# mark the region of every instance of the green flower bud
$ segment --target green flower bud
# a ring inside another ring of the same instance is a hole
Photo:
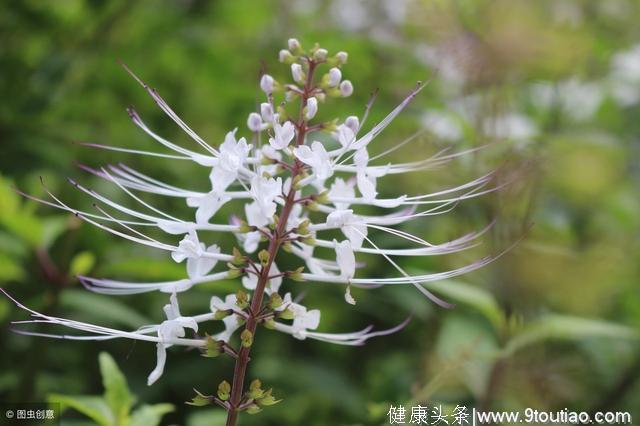
[[[260,407],[259,406],[255,404],[251,404],[250,406],[246,408],[246,412],[251,415],[256,414],[261,411],[262,411]]]
[[[274,292],[275,293],[272,293],[270,297],[267,305],[269,309],[274,310],[281,306],[283,302],[283,301],[281,297],[278,293]]]
[[[218,398],[223,401],[227,401],[230,398],[231,386],[228,382],[223,380],[219,385],[218,387],[217,394]]]
[[[256,399],[261,398],[264,396],[264,392],[261,388],[261,381],[258,379],[254,379],[251,383],[249,387],[249,391],[247,393],[247,397],[250,399]]]
[[[294,319],[294,313],[288,309],[285,309],[285,310],[278,312],[277,315],[278,317],[286,320],[290,320]]]
[[[253,231],[253,227],[249,226],[246,221],[242,220],[241,220],[239,228],[240,228],[239,231],[241,233],[248,233]]]
[[[203,351],[202,356],[211,358],[219,356],[223,351],[223,342],[214,339],[210,336],[207,336],[206,345]]]
[[[315,197],[315,201],[320,204],[325,204],[329,203],[329,200],[328,191],[323,191],[323,192],[319,194]]]
[[[275,329],[275,321],[271,318],[264,320],[263,325],[264,327],[271,330]]]
[[[233,255],[233,259],[231,263],[236,266],[241,266],[245,264],[245,258],[242,254],[238,248],[234,247],[232,251]]]
[[[234,267],[230,269],[229,269],[227,273],[227,278],[232,279],[234,279],[240,277],[242,274],[243,276],[243,271],[240,269]]]
[[[264,249],[259,252],[258,257],[262,265],[265,266],[269,263],[270,255],[268,251]]]
[[[270,390],[265,391],[262,397],[256,401],[257,404],[261,406],[269,406],[274,405],[282,401],[280,398],[280,400],[276,400],[272,395],[272,389],[268,389]]]
[[[194,390],[196,394],[192,399],[191,401],[186,402],[186,404],[194,406],[205,406],[211,404],[212,398],[212,396],[208,396],[201,393],[195,389]]]
[[[249,303],[249,296],[246,292],[242,290],[238,290],[236,293],[236,304],[239,308],[244,310],[248,307]]]
[[[230,315],[233,312],[230,310],[216,310],[214,314],[214,320],[221,320]]]
[[[251,347],[251,346],[253,342],[253,335],[250,330],[244,329],[240,336],[241,340],[241,343],[243,347],[247,348]]]
[[[304,266],[302,266],[293,271],[288,272],[287,275],[289,278],[295,281],[301,282],[306,281],[302,275],[302,274],[304,270]]]

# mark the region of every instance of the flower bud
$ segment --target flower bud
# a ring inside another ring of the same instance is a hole
[[[263,123],[260,115],[254,112],[251,112],[248,117],[247,124],[248,128],[253,132],[260,132],[262,129]]]
[[[261,103],[260,110],[262,119],[266,122],[272,123],[274,120],[273,106],[269,103]]]
[[[244,329],[240,336],[242,347],[248,348],[252,346],[253,341],[253,334],[248,329]]]
[[[294,319],[295,316],[293,312],[287,308],[287,309],[284,310],[277,313],[277,315],[278,317],[286,320],[290,320]]]
[[[223,351],[223,342],[214,339],[210,336],[207,336],[206,341],[206,345],[203,351],[202,356],[211,358],[219,356]]]
[[[186,404],[194,406],[205,406],[211,404],[212,398],[211,396],[205,395],[194,389],[194,390],[196,394],[191,401],[186,402]]]
[[[275,329],[275,321],[271,318],[264,320],[263,325],[264,327],[271,330]]]
[[[339,85],[342,77],[342,74],[339,68],[333,67],[335,68],[331,68],[328,74],[329,76],[327,83],[329,87],[335,87]]]
[[[316,50],[313,55],[313,58],[318,61],[322,61],[326,60],[328,52],[326,49],[320,48]]]
[[[242,290],[238,290],[236,293],[236,305],[241,309],[245,309],[248,307],[249,303],[249,297],[247,293]]]
[[[305,77],[303,70],[301,65],[297,63],[293,63],[291,66],[291,71],[293,79],[296,83],[304,83]]]
[[[359,127],[359,120],[357,116],[348,116],[344,123],[354,134],[354,135],[358,133]]]
[[[287,275],[291,280],[301,282],[306,281],[302,274],[304,270],[304,266],[302,266],[293,271],[289,272]]]
[[[317,100],[315,97],[310,97],[307,101],[306,111],[305,116],[307,120],[311,120],[316,114],[318,109],[318,105]]]
[[[289,50],[283,49],[279,51],[279,61],[282,63],[289,64],[294,62],[295,61],[295,57],[293,56]]]
[[[349,80],[346,80],[341,82],[339,87],[341,96],[346,97],[350,96],[353,92],[353,86],[351,82]]]
[[[271,388],[266,391],[263,392],[263,396],[258,400],[256,402],[258,405],[263,406],[269,406],[274,405],[280,402],[282,400],[277,400],[273,397],[272,393],[272,389]]]
[[[250,404],[246,409],[246,412],[251,415],[256,414],[261,411],[261,409],[258,405],[254,404]]]
[[[225,401],[229,399],[231,390],[231,385],[226,381],[222,381],[219,385],[218,387],[217,394],[220,400]]]
[[[247,397],[250,399],[258,399],[263,397],[264,396],[264,392],[261,388],[262,384],[260,380],[258,379],[254,379],[250,384],[249,389],[247,393]]]
[[[228,270],[227,274],[227,278],[230,279],[234,279],[240,277],[242,274],[243,276],[243,271],[234,267],[234,268]]]
[[[262,265],[265,266],[268,264],[270,257],[270,255],[268,251],[264,249],[258,253],[258,257]]]
[[[294,91],[290,90],[288,90],[285,94],[285,100],[288,102],[292,102],[298,97],[298,93]]]
[[[275,80],[270,75],[266,74],[265,74],[261,77],[260,84],[260,89],[268,95],[272,93],[274,88]]]
[[[304,52],[302,52],[302,47],[300,43],[297,39],[291,37],[288,41],[288,48],[290,52],[296,55],[297,55]]]
[[[280,307],[283,303],[282,297],[278,294],[279,293],[273,292],[270,297],[267,305],[269,309],[274,310]]]
[[[244,265],[245,261],[245,257],[242,254],[238,248],[234,247],[232,250],[233,255],[233,259],[231,262],[233,265],[238,266]]]
[[[347,63],[348,57],[348,56],[347,52],[341,51],[337,53],[336,53],[335,57],[339,64],[343,65]]]
[[[221,320],[225,318],[231,314],[232,313],[231,310],[216,310],[214,314],[214,320]]]

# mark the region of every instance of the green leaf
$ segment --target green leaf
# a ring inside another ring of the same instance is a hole
[[[164,403],[163,404],[147,405],[143,405],[134,411],[131,417],[131,421],[130,426],[158,426],[163,416],[168,413],[174,411],[174,407],[172,404]]]
[[[75,289],[69,289],[61,293],[60,302],[63,307],[79,311],[93,320],[97,320],[111,324],[120,324],[135,328],[145,324],[152,323],[149,319],[141,315],[132,308],[117,299],[87,292],[83,290]]]
[[[104,351],[99,354],[99,364],[105,390],[104,397],[116,419],[118,424],[124,424],[129,414],[130,409],[134,402],[134,398],[129,390],[126,379],[111,356]]]
[[[503,355],[511,355],[515,352],[529,345],[552,339],[574,341],[589,338],[604,338],[636,340],[640,338],[640,334],[637,329],[605,321],[571,316],[553,314],[549,314],[533,322],[526,326],[516,335],[509,341],[503,351]]]
[[[53,216],[40,219],[42,226],[41,240],[39,241],[39,245],[44,248],[50,247],[53,242],[65,232],[68,228],[69,221],[68,217],[62,216]]]
[[[425,284],[426,288],[433,291],[447,300],[451,302],[463,304],[475,309],[485,316],[492,324],[496,330],[500,330],[504,326],[505,316],[492,294],[481,288],[452,280],[444,280]]]
[[[79,275],[84,275],[90,272],[95,264],[95,256],[91,252],[87,251],[83,251],[74,256],[70,264],[69,271],[70,275],[74,276]]]
[[[101,397],[95,396],[85,396],[81,395],[75,396],[71,396],[55,394],[50,394],[48,397],[48,401],[52,403],[56,403],[60,404],[60,410],[63,411],[67,408],[71,408],[85,415],[101,426],[113,426],[114,422],[114,419],[110,409],[106,402]]]

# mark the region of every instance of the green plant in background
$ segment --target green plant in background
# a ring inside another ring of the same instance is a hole
[[[174,405],[165,403],[151,405],[143,404],[134,409],[136,398],[130,391],[125,377],[112,357],[106,351],[99,354],[99,362],[104,392],[103,396],[49,394],[48,402],[59,404],[61,412],[69,408],[79,412],[88,417],[96,424],[102,426],[155,426],[159,425],[164,415],[174,410]],[[79,422],[65,421],[65,424],[81,425],[87,423]]]
[[[407,84],[439,70],[438,75],[377,140],[381,152],[420,130],[426,130],[408,148],[417,158],[445,148],[465,150],[493,141],[493,148],[464,158],[435,173],[402,175],[377,181],[380,193],[415,192],[463,182],[501,162],[504,153],[533,163],[526,188],[517,184],[419,226],[408,224],[403,229],[430,241],[446,241],[463,229],[476,229],[495,217],[499,218],[482,245],[455,256],[399,258],[398,263],[408,271],[434,271],[454,268],[507,245],[532,221],[535,225],[521,244],[499,262],[466,278],[469,287],[489,293],[509,320],[497,329],[475,309],[433,287],[433,292],[460,306],[445,312],[416,298],[411,288],[384,287],[370,293],[353,288],[359,315],[337,302],[344,286],[317,287],[305,294],[305,303],[322,310],[322,328],[356,330],[368,324],[393,324],[414,313],[406,332],[370,341],[364,348],[343,348],[311,341],[300,342],[277,333],[255,339],[249,375],[259,378],[285,400],[256,416],[243,416],[242,425],[362,424],[368,405],[381,422],[390,405],[411,401],[503,409],[623,410],[640,416],[640,345],[623,332],[601,339],[543,339],[507,356],[492,376],[497,350],[548,313],[640,328],[639,255],[640,209],[638,168],[638,52],[640,3],[632,0],[451,0],[280,0],[219,2],[167,0],[161,8],[145,2],[72,0],[61,2],[7,2],[0,6],[0,94],[0,166],[8,193],[21,207],[16,215],[43,220],[63,218],[66,230],[46,246],[46,253],[70,283],[61,290],[47,279],[34,249],[7,223],[0,223],[0,269],[6,272],[2,286],[39,312],[127,330],[162,321],[166,294],[147,293],[124,298],[105,297],[83,290],[69,271],[74,255],[85,252],[97,258],[90,275],[135,281],[180,280],[185,268],[164,256],[109,237],[74,217],[53,216],[51,208],[19,200],[11,187],[42,197],[38,175],[68,205],[96,213],[84,194],[56,178],[78,175],[74,162],[92,165],[121,162],[119,153],[91,150],[70,142],[118,143],[142,150],[155,149],[155,141],[134,130],[122,106],[134,103],[153,131],[179,144],[186,141],[179,129],[150,103],[113,60],[120,57],[155,86],[206,140],[220,140],[257,106],[255,85],[259,67],[279,78],[268,57],[292,34],[303,34],[303,45],[318,41],[332,51],[349,51],[348,76],[358,88],[351,97],[331,104],[331,118],[361,111],[370,89],[384,83],[368,121],[378,122],[405,96]],[[235,360],[223,355],[214,362],[175,347],[163,378],[150,388],[144,386],[156,348],[119,339],[93,343],[23,337],[0,326],[0,401],[42,401],[48,393],[96,394],[100,386],[93,361],[102,349],[127,362],[127,379],[145,401],[173,401],[177,410],[164,418],[168,424],[204,425],[224,423],[226,413],[213,407],[195,410],[182,403],[193,387],[214,395],[217,381],[228,376]],[[128,165],[178,186],[208,191],[201,168],[170,165],[154,157],[127,157]],[[235,293],[236,279],[201,284],[179,295],[182,313],[203,312],[212,294]],[[184,201],[142,197],[163,210],[184,218],[191,214]],[[124,198],[108,181],[82,176],[82,183],[120,203]],[[362,274],[390,277],[389,266],[366,254]],[[21,315],[12,304],[0,297],[0,316],[5,322]],[[220,215],[242,214],[233,202],[221,207]],[[236,237],[220,235],[222,248],[231,251]],[[397,248],[395,239],[378,234],[380,246]],[[218,334],[214,322],[201,325],[201,333]],[[403,161],[404,150],[389,154],[390,161]],[[286,259],[283,270],[297,267]],[[298,291],[308,284],[289,284]]]

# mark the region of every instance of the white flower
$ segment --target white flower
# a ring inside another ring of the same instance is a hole
[[[275,214],[276,208],[276,204],[274,200],[281,195],[282,187],[282,179],[279,177],[276,179],[255,175],[251,181],[251,189],[250,191],[251,195],[261,210],[263,215],[270,218]]]
[[[294,148],[294,155],[302,162],[310,166],[311,167],[316,178],[322,180],[326,179],[334,174],[329,155],[321,142],[314,141],[311,146],[304,145]]]
[[[242,319],[237,315],[233,313],[223,318],[223,322],[225,330],[212,336],[216,340],[220,340],[228,343],[234,332],[243,325]],[[239,309],[236,303],[237,302],[237,298],[235,294],[230,294],[226,296],[224,301],[217,296],[213,296],[210,301],[210,310],[214,315],[219,311],[235,311]]]
[[[237,177],[239,171],[244,163],[252,147],[247,144],[245,138],[240,138],[237,142],[235,136],[236,128],[233,132],[228,132],[223,143],[220,145],[219,162],[212,169],[210,176],[210,180],[214,191],[221,194]]]
[[[274,138],[269,138],[269,143],[274,149],[281,150],[287,147],[293,139],[295,134],[295,130],[294,125],[290,121],[286,121],[286,122],[282,124],[274,123],[273,127],[274,133]]]
[[[336,134],[338,141],[342,147],[346,150],[353,149],[353,145],[355,141],[355,133],[350,127],[343,124],[338,126],[336,130]]]
[[[328,193],[329,199],[342,198],[355,198],[355,191],[354,186],[347,181],[345,181],[341,178],[336,178],[333,182],[330,189]],[[349,203],[343,202],[333,202],[334,206],[339,210],[345,210],[349,208]]]
[[[295,303],[290,303],[287,307],[288,310],[292,312],[294,317],[292,326],[292,335],[298,339],[303,340],[306,338],[307,330],[315,330],[319,326],[320,318],[320,311],[316,309],[311,310],[307,310],[307,308],[302,305]]]
[[[207,224],[209,221],[224,204],[231,200],[229,196],[212,190],[203,196],[195,197],[187,197],[186,202],[189,207],[197,208],[196,213],[196,224]]]
[[[353,214],[353,210],[336,210],[328,215],[326,221],[326,225],[331,228],[340,228],[343,233],[350,241],[353,249],[360,249],[367,233],[367,227],[363,219]]]
[[[369,200],[375,199],[377,195],[376,186],[376,176],[369,173],[369,169],[367,168],[369,157],[366,148],[361,148],[354,156],[354,160],[357,170],[356,176],[358,188],[364,199]]]
[[[340,269],[340,276],[349,280],[354,277],[356,268],[356,264],[354,252],[351,246],[350,241],[346,240],[339,242],[339,243],[335,240],[333,240],[334,245],[334,249],[336,253],[336,261]]]
[[[335,68],[331,68],[328,74],[329,78],[328,79],[328,86],[331,87],[335,87],[339,85],[342,77],[342,74],[339,68],[333,67]]]
[[[193,318],[181,316],[177,300],[177,296],[174,292],[170,297],[170,304],[165,305],[163,309],[166,315],[167,319],[161,323],[157,330],[157,333],[160,340],[157,344],[157,364],[153,371],[149,374],[147,381],[147,385],[151,385],[157,381],[162,375],[166,361],[166,349],[172,345],[171,343],[166,343],[185,336],[185,328],[189,328],[196,332],[198,331],[198,324]]]
[[[339,87],[340,91],[342,97],[350,97],[353,92],[353,86],[352,84],[349,80],[345,80],[341,82]]]
[[[310,97],[307,101],[307,111],[305,116],[307,120],[311,120],[316,114],[318,109],[318,103],[316,98],[314,97]]]
[[[260,84],[260,89],[268,95],[272,93],[274,88],[275,80],[270,75],[266,74],[265,74],[261,77]]]
[[[173,260],[179,263],[187,259],[187,273],[190,278],[198,278],[203,276],[210,272],[217,263],[217,259],[213,257],[207,257],[206,254],[220,254],[220,249],[216,244],[206,247],[204,243],[200,242],[196,232],[192,231],[181,240],[176,250],[171,253]]]
[[[293,63],[292,65],[291,63],[291,70],[292,76],[294,81],[301,84],[304,83],[305,77],[303,70],[301,65],[297,63]]]

